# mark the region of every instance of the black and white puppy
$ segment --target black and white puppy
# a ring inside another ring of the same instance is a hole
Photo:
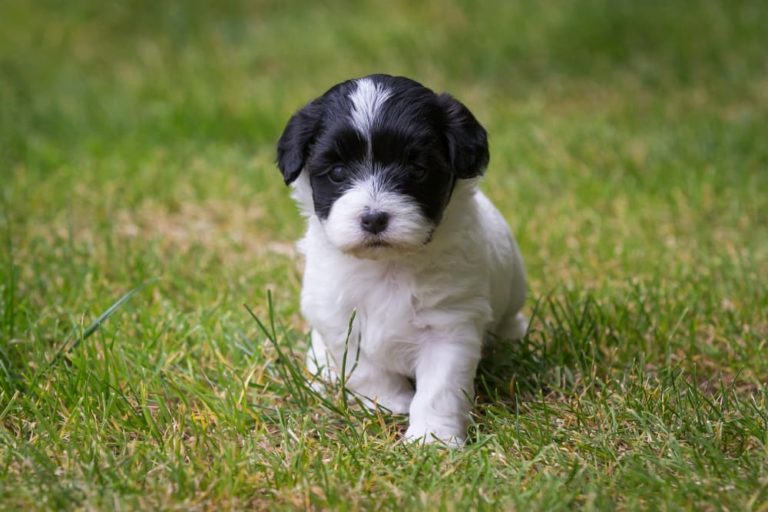
[[[501,339],[519,339],[527,328],[527,319],[520,313],[526,294],[526,280],[522,257],[504,219],[476,185],[489,160],[486,132],[467,108],[448,94],[437,94],[413,80],[385,75],[373,75],[340,83],[296,113],[288,123],[277,145],[277,164],[307,220],[309,229],[299,246],[307,258],[300,306],[312,329],[307,367],[322,379],[337,379],[347,343],[346,386],[368,402],[411,417],[405,439],[461,445],[464,441],[473,396],[473,382],[487,332]],[[356,312],[350,337],[348,331],[352,312]]]

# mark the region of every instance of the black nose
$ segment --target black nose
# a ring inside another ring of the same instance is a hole
[[[373,234],[378,234],[385,230],[387,226],[389,218],[389,214],[385,212],[375,211],[371,211],[363,214],[361,218],[361,226],[366,231]]]

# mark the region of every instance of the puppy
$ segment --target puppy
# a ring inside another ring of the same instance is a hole
[[[446,93],[439,95],[411,79],[378,74],[340,83],[291,116],[277,146],[277,164],[308,222],[306,235],[299,245],[306,258],[300,309],[313,328],[306,366],[321,379],[335,380],[344,367],[346,386],[372,406],[381,406],[394,413],[411,415],[405,439],[422,442],[440,441],[453,446],[464,444],[474,392],[473,383],[484,339],[521,339],[528,322],[520,312],[526,296],[526,278],[522,258],[504,218],[476,186],[490,159],[486,131],[464,105]]]

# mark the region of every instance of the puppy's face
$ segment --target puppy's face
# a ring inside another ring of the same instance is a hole
[[[296,186],[311,186],[311,209],[320,220],[328,239],[341,251],[362,258],[379,258],[417,249],[428,243],[450,199],[456,180],[480,176],[488,162],[488,150],[486,132],[464,106],[447,94],[439,95],[409,79],[384,75],[373,75],[339,84],[295,114],[289,122],[278,144],[278,164],[286,183],[292,183],[304,173]]]

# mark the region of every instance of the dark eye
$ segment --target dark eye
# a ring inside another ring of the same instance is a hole
[[[329,170],[327,174],[328,178],[332,183],[336,184],[340,184],[346,179],[347,175],[347,170],[342,166],[334,166]]]
[[[428,171],[423,167],[415,166],[410,168],[409,174],[412,180],[416,182],[422,182],[426,179],[428,175]]]

